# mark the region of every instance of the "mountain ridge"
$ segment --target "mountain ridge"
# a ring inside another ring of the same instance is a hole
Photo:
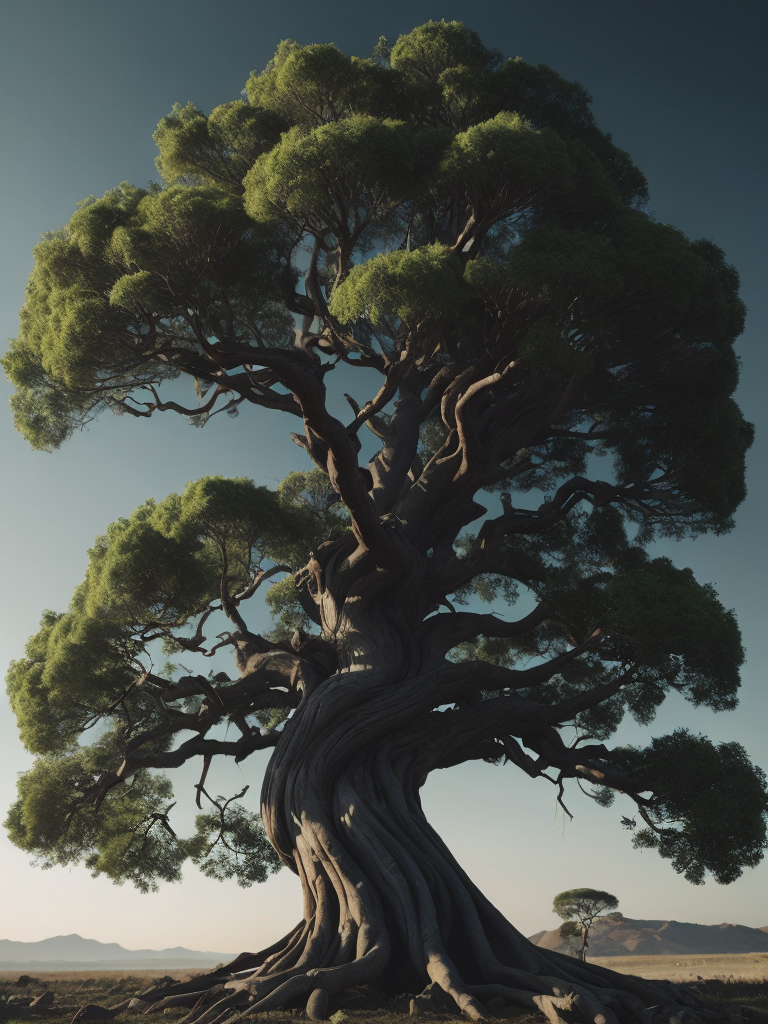
[[[705,925],[669,920],[645,920],[626,918],[620,914],[610,914],[596,920],[589,932],[588,957],[667,955],[693,955],[768,952],[768,925],[757,928],[733,924]],[[573,948],[563,941],[557,929],[539,931],[528,938],[536,945],[573,955]]]
[[[25,963],[45,963],[50,962],[85,963],[118,961],[131,963],[140,961],[163,962],[189,961],[194,964],[203,965],[233,959],[233,954],[210,951],[198,951],[179,946],[160,949],[148,949],[130,950],[117,943],[105,943],[92,939],[84,938],[76,933],[55,936],[34,942],[24,942],[0,938],[0,962]]]

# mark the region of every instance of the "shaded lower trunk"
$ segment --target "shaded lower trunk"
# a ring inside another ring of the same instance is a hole
[[[670,986],[656,986],[533,946],[486,899],[461,868],[423,815],[418,793],[425,779],[411,740],[397,742],[398,727],[413,711],[382,674],[364,671],[336,676],[308,696],[287,725],[267,771],[262,794],[262,816],[270,838],[286,865],[300,875],[304,901],[303,920],[282,940],[260,954],[246,954],[200,983],[190,997],[176,989],[147,993],[148,999],[167,995],[155,1007],[198,1002],[186,1021],[204,1024],[281,1007],[304,1007],[311,1018],[324,1019],[344,990],[365,985],[384,999],[410,992],[423,1007],[459,1010],[474,1020],[489,1016],[488,1006],[512,1005],[543,1012],[553,1024],[587,1021],[596,1024],[649,1020],[648,1006],[667,1019],[696,1000]],[[420,690],[418,678],[408,692]]]

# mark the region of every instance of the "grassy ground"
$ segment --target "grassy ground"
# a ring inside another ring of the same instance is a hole
[[[736,1010],[743,1008],[759,1010],[768,1022],[768,981],[716,980],[709,981],[699,986],[700,995],[709,1002],[713,1002]]]
[[[701,998],[735,1012],[745,1006],[761,1011],[768,1018],[768,953],[677,956],[662,955],[656,956],[594,957],[592,961],[620,973],[629,974],[653,980],[668,980],[678,984],[692,985]]]
[[[30,975],[22,977],[16,972],[0,972],[0,1024],[69,1024],[79,1008],[89,1003],[105,1007],[113,1006],[166,979],[187,980],[195,975],[196,971],[173,971],[162,977],[154,971],[50,972],[30,970]],[[601,958],[599,962],[614,969],[650,978],[666,978],[675,982],[694,983],[700,996],[723,1007],[726,1013],[738,1013],[743,1006],[759,1012],[745,1015],[756,1022],[763,1013],[768,1024],[768,954],[756,954],[751,957],[645,957]],[[362,989],[357,996],[352,996],[334,1018],[334,1024],[411,1024],[413,1020],[402,1003],[389,1009],[376,1009],[369,1005]],[[49,1008],[37,1011],[18,1005],[16,999],[38,996],[47,991],[55,992],[55,1000]],[[507,1016],[507,1011],[498,1011],[500,1021],[512,1021],[516,1024],[543,1024],[545,1017],[522,1012],[514,1016]],[[257,1019],[278,1022],[295,1020],[300,1013],[276,1010],[258,1015]],[[431,1024],[456,1024],[457,1017],[430,1012],[423,1018]],[[163,1016],[167,1024],[176,1024],[188,1011],[184,1009],[165,1010]],[[138,1016],[127,1011],[120,1014],[120,1021],[139,1023]],[[755,974],[762,967],[762,974]]]
[[[665,979],[676,983],[687,982],[696,982],[699,978],[710,979],[755,981],[768,980],[768,953],[749,953],[751,954],[626,956],[612,957],[589,957],[590,961],[618,972],[651,979]]]

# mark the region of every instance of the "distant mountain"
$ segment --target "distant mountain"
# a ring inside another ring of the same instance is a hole
[[[180,946],[159,950],[146,949],[129,950],[116,943],[104,943],[72,934],[65,936],[58,936],[35,942],[20,942],[4,939],[0,941],[0,967],[7,964],[14,968],[21,965],[65,964],[69,965],[86,964],[90,965],[101,964],[118,969],[118,964],[139,969],[143,966],[150,967],[207,967],[233,959],[233,954],[189,950]]]
[[[731,924],[703,925],[670,921],[629,919],[620,914],[611,914],[596,921],[590,930],[588,957],[608,956],[689,955],[768,952],[768,926],[757,928]],[[534,944],[565,953],[569,952],[568,944],[561,939],[559,929],[539,932],[529,938]]]

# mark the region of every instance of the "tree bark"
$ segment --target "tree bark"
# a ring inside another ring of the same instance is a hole
[[[270,839],[284,864],[301,878],[304,918],[285,938],[260,954],[246,954],[186,992],[193,1011],[184,1021],[208,1024],[284,1006],[304,1006],[310,1019],[323,1019],[332,1011],[334,998],[346,989],[366,985],[383,997],[414,993],[417,1006],[459,1010],[472,1019],[486,1019],[485,1003],[492,999],[543,1012],[553,1024],[569,1024],[577,1019],[598,1024],[648,1020],[647,1007],[691,1005],[696,1001],[668,986],[664,990],[531,945],[476,888],[427,821],[418,796],[429,769],[423,746],[413,740],[438,708],[454,702],[471,667],[431,661],[424,665],[410,626],[409,593],[422,593],[417,562],[406,574],[367,570],[364,558],[344,560],[343,572],[333,569],[341,549],[313,575],[325,633],[335,638],[340,669],[324,681],[305,688],[301,703],[285,725],[266,772],[262,793],[262,818]],[[146,993],[158,1009],[180,996],[178,987]]]

